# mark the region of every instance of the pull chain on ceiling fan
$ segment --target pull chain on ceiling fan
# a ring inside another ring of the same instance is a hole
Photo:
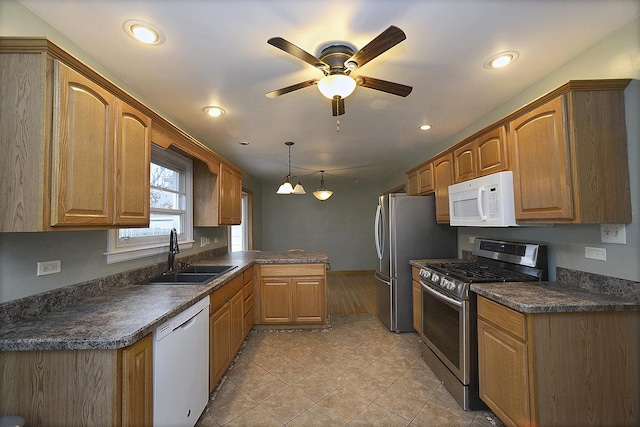
[[[411,86],[363,76],[351,77],[350,73],[396,45],[406,39],[405,33],[400,29],[394,26],[390,26],[360,50],[355,53],[349,45],[337,44],[326,47],[320,52],[319,59],[281,37],[275,37],[268,40],[268,44],[272,45],[313,66],[323,72],[324,77],[319,79],[313,79],[267,93],[266,97],[273,98],[310,86],[317,85],[320,92],[332,101],[332,116],[339,116],[345,114],[344,99],[352,93],[357,86],[361,86],[404,97],[408,96],[412,90]]]

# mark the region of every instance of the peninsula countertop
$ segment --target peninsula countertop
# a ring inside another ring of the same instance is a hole
[[[236,252],[194,263],[212,265],[233,265],[238,267],[205,285],[132,285],[89,298],[74,306],[52,311],[36,317],[4,326],[0,330],[0,351],[58,350],[117,349],[131,345],[151,332],[158,326],[210,294],[250,267],[255,264],[283,264],[328,263],[328,257],[323,252]]]

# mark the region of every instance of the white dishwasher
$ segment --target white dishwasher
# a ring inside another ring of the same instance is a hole
[[[209,313],[209,297],[205,298],[155,329],[153,353],[154,363],[154,389],[153,422],[154,426],[179,427],[177,426],[193,427],[204,409],[208,400]]]

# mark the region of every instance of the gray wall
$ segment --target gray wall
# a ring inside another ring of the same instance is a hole
[[[489,125],[524,105],[570,80],[586,79],[631,78],[635,79],[625,91],[625,100],[633,222],[626,225],[627,245],[600,243],[600,225],[560,225],[550,228],[543,227],[511,229],[459,228],[458,235],[459,250],[470,250],[469,237],[483,236],[517,240],[528,240],[544,242],[550,247],[551,278],[555,278],[555,266],[567,268],[636,281],[640,281],[640,200],[640,95],[640,46],[640,17],[636,19],[585,51],[537,83],[531,86],[507,102],[450,138],[432,146],[425,146],[423,161]],[[420,163],[419,161],[407,165],[382,181],[384,186],[391,187],[406,180],[405,172]],[[604,247],[607,251],[607,262],[584,259],[584,246]]]
[[[380,193],[378,182],[357,182],[340,179],[325,174],[326,187],[334,192],[331,198],[321,202],[310,193],[319,187],[320,176],[315,183],[308,179],[303,179],[307,195],[277,195],[276,191],[281,182],[263,183],[263,249],[267,251],[277,251],[297,248],[309,251],[323,251],[328,254],[332,270],[376,270],[376,259],[373,228],[377,199]]]

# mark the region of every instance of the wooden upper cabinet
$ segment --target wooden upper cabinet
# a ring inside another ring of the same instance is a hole
[[[419,195],[418,184],[418,174],[417,170],[413,170],[413,171],[407,173],[406,195],[410,196],[414,196]]]
[[[435,193],[436,213],[436,221],[439,223],[449,223],[450,219],[449,209],[448,186],[453,184],[453,155],[450,151],[433,160],[433,168]]]
[[[115,225],[136,225],[149,223],[150,217],[150,157],[151,119],[126,103],[119,101],[117,110],[118,118],[116,137],[116,176]]]
[[[509,170],[506,131],[504,125],[480,136],[476,140],[476,153],[477,176],[483,176],[497,172]]]
[[[213,174],[205,163],[195,160],[194,165],[194,226],[201,226],[237,225],[241,223],[242,207],[242,181],[241,174],[224,163],[219,163],[219,174]]]
[[[433,164],[430,162],[421,167],[417,172],[418,188],[419,194],[425,194],[429,193],[434,192],[435,187],[434,187]]]
[[[149,183],[151,119],[117,98],[108,91],[65,65],[57,62],[55,83],[57,104],[54,110],[59,113],[54,115],[52,145],[51,226],[110,226],[115,225],[138,226],[149,226]]]
[[[521,222],[618,223],[631,222],[631,211],[627,145],[623,92],[624,87],[610,90],[578,90],[559,96],[515,119],[510,123],[509,144],[509,154],[514,174],[514,193],[516,205],[516,219]]]
[[[57,62],[55,87],[58,104],[54,106],[54,116],[51,154],[52,158],[51,189],[51,226],[72,225],[110,225],[113,221],[113,210],[114,142],[116,97],[98,85],[63,64]]]
[[[479,137],[455,149],[453,153],[454,165],[454,182],[458,183],[497,172],[508,170],[507,155],[507,143],[505,130],[502,126],[485,133]]]
[[[220,204],[219,208],[220,212],[220,225],[237,225],[241,223],[242,209],[241,205],[242,195],[242,181],[241,174],[235,171],[222,162],[220,169]]]
[[[511,157],[514,163],[514,190],[516,201],[516,216],[518,220],[530,218],[535,219],[546,218],[560,220],[573,220],[573,198],[571,188],[571,174],[569,160],[569,143],[564,126],[564,97],[560,97],[524,115],[511,123],[510,142]]]

